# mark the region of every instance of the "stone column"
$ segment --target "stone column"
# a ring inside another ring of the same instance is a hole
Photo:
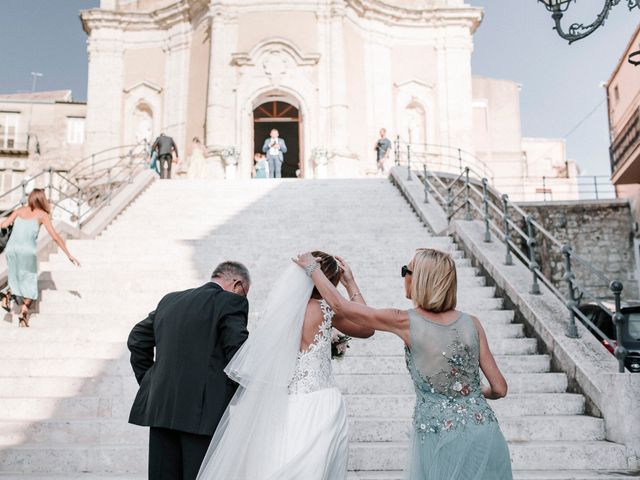
[[[437,48],[438,80],[437,91],[440,134],[440,143],[472,152],[473,151],[472,106],[472,82],[471,63],[472,43],[468,28],[460,26],[443,29],[443,36],[439,40]]]
[[[237,142],[235,127],[235,112],[233,108],[233,90],[231,56],[235,43],[236,29],[231,27],[224,11],[217,6],[211,8],[211,39],[207,101],[206,126],[206,135],[205,142],[214,164],[214,170],[220,175],[229,176],[229,172],[224,173],[226,166],[222,157],[222,151],[226,148],[235,147]]]
[[[88,78],[86,128],[85,155],[90,155],[105,149],[118,146],[123,143],[122,131],[123,79],[124,70],[123,61],[123,46],[122,31],[114,28],[97,28],[92,30],[88,39]]]
[[[345,47],[343,26],[345,5],[342,1],[338,1],[333,5],[330,23],[330,84],[331,94],[330,101],[331,123],[331,149],[338,153],[346,153],[347,147],[348,111],[345,59],[344,51]]]
[[[162,123],[164,132],[175,140],[182,160],[186,158],[187,153],[185,149],[191,139],[186,139],[186,122],[188,99],[189,59],[189,51],[191,36],[191,28],[188,22],[182,22],[172,26],[168,32],[168,38],[166,50],[166,59],[164,100],[163,119]]]
[[[232,47],[228,27],[222,12],[216,10],[211,12],[212,17],[211,32],[211,44],[206,125],[206,143],[208,147],[222,147],[232,145],[235,139],[233,133],[233,119],[229,101],[232,97],[231,92],[227,87],[229,71],[232,68],[230,64],[230,55]]]
[[[359,175],[359,167],[356,156],[351,153],[348,143],[348,109],[347,86],[345,58],[344,20],[346,6],[344,0],[335,0],[331,7],[331,16],[329,22],[329,69],[330,77],[329,81],[330,91],[329,102],[330,121],[329,144],[330,154],[329,175],[338,177],[355,176]]]
[[[372,35],[366,45],[365,50],[367,74],[366,76],[368,85],[371,117],[372,124],[371,129],[368,133],[372,138],[377,138],[378,132],[380,128],[386,128],[389,135],[393,135],[393,84],[391,58],[391,50],[388,44],[387,39],[378,35]]]

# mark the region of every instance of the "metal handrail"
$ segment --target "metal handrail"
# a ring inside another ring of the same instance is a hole
[[[436,198],[446,211],[449,224],[457,213],[465,209],[465,220],[473,220],[472,211],[484,222],[484,242],[491,242],[494,235],[504,243],[506,252],[504,265],[513,265],[513,255],[517,256],[530,271],[532,275],[530,293],[537,296],[541,293],[540,282],[567,307],[568,321],[566,325],[566,335],[571,338],[579,338],[576,321],[582,323],[603,340],[612,341],[578,309],[583,297],[591,298],[601,308],[610,314],[616,328],[616,347],[614,353],[618,361],[619,372],[625,372],[624,361],[627,355],[627,351],[623,344],[624,338],[622,331],[623,325],[626,320],[621,310],[621,293],[624,287],[621,281],[611,279],[593,263],[576,253],[569,244],[558,239],[521,207],[510,201],[508,195],[502,195],[494,188],[490,187],[488,178],[475,178],[476,174],[470,166],[464,166],[459,175],[452,178],[445,178],[441,173],[429,170],[427,164],[418,162],[414,159],[413,165],[422,181],[424,192],[424,200],[427,204],[431,197]],[[564,259],[564,273],[562,279],[568,288],[564,294],[542,271],[542,267],[538,262],[538,238],[549,240],[551,250],[561,254]],[[585,268],[608,287],[613,296],[615,306],[613,310],[604,304],[590,288],[576,281],[574,266],[575,262]],[[502,223],[502,229],[495,221]]]
[[[73,168],[80,167],[75,173],[71,170],[57,171],[52,168],[45,169],[34,175],[26,178],[17,186],[0,195],[0,202],[4,199],[11,199],[18,191],[22,191],[20,200],[3,209],[0,216],[4,216],[16,208],[26,204],[28,191],[36,187],[36,181],[48,174],[47,183],[38,186],[48,191],[48,198],[53,208],[66,213],[79,230],[104,206],[110,204],[112,197],[133,180],[134,175],[144,167],[147,154],[146,145],[142,144],[132,146],[120,146],[104,150],[100,153],[129,148],[127,154],[107,157],[94,162],[91,174],[82,174],[86,168],[82,163],[85,159],[75,163]]]

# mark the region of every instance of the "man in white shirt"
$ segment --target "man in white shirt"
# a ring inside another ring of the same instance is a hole
[[[279,133],[277,129],[272,129],[270,133],[270,137],[266,139],[263,145],[262,151],[266,154],[266,158],[269,166],[269,176],[273,178],[281,178],[281,173],[283,160],[283,154],[287,152],[287,148],[284,140],[279,137]]]

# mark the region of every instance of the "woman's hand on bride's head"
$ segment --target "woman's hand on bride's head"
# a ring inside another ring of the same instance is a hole
[[[343,273],[340,279],[341,284],[346,285],[354,280],[354,277],[351,268],[348,264],[344,259],[344,258],[339,256],[335,256],[339,266]]]
[[[320,261],[321,260],[313,256],[310,252],[300,254],[292,260],[303,269]]]

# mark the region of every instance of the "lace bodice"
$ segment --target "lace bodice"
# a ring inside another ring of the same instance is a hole
[[[463,313],[452,323],[448,325],[439,324],[422,317],[413,311],[409,311],[412,349],[405,349],[407,367],[413,380],[417,396],[414,414],[414,427],[419,435],[436,434],[456,429],[462,429],[469,424],[480,424],[497,421],[495,415],[482,394],[479,367],[479,345],[477,332],[471,318]]]
[[[310,393],[335,386],[332,370],[331,359],[331,346],[332,320],[334,313],[325,301],[321,299],[320,304],[323,316],[323,320],[314,339],[314,341],[307,350],[298,354],[295,371],[289,386],[289,394],[303,394]]]

